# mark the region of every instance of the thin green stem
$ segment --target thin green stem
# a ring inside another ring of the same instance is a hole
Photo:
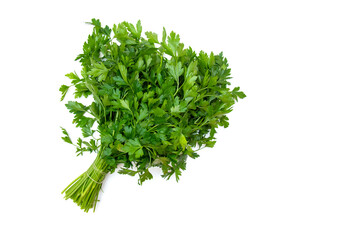
[[[88,170],[82,174],[67,186],[61,193],[65,193],[65,199],[71,199],[78,205],[87,213],[91,208],[95,208],[98,201],[98,196],[102,186],[103,181],[108,171],[108,166],[105,161],[102,157],[101,159],[102,147],[99,151],[95,160]]]

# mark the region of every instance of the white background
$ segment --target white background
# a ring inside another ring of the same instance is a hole
[[[337,239],[337,116],[336,112],[337,50],[337,13],[336,1],[181,1],[12,1],[1,1],[0,8],[1,131],[0,218],[0,239],[168,239],[257,240],[292,239]],[[61,141],[60,125],[66,127],[70,133],[76,132],[71,124],[71,116],[60,101],[59,86],[68,82],[64,74],[81,68],[74,60],[91,30],[90,26],[83,23],[94,17],[101,19],[102,23],[110,26],[125,20],[135,23],[138,19],[142,20],[143,29],[161,33],[162,27],[180,33],[182,42],[196,50],[224,52],[232,69],[232,86],[240,86],[248,97],[239,102],[230,115],[230,127],[218,132],[216,147],[201,152],[201,157],[195,160],[190,159],[180,182],[162,180],[158,171],[154,171],[154,179],[138,187],[136,178],[116,174],[109,176],[104,184],[104,193],[95,213],[83,213],[71,200],[65,201],[60,193],[67,184],[88,168],[95,156],[76,157],[73,147]]]

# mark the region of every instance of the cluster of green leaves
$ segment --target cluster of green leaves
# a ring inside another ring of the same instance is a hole
[[[198,54],[190,48],[185,48],[178,34],[171,32],[168,36],[164,27],[161,40],[155,32],[145,32],[146,37],[142,37],[142,27],[140,21],[135,25],[125,22],[115,25],[111,30],[108,26],[102,27],[100,20],[92,19],[93,32],[83,46],[83,53],[76,58],[82,65],[81,77],[74,73],[65,75],[72,81],[70,86],[61,85],[62,101],[71,86],[75,88],[75,98],[92,96],[93,102],[88,106],[76,101],[70,101],[65,105],[74,116],[73,124],[82,129],[83,136],[87,141],[79,138],[76,145],[72,142],[67,132],[63,129],[65,141],[75,145],[80,155],[85,151],[96,152],[101,149],[101,157],[105,159],[112,173],[118,166],[122,166],[118,173],[134,176],[139,174],[139,183],[152,178],[149,168],[155,166],[162,167],[163,177],[168,179],[174,174],[178,182],[181,171],[185,170],[187,156],[194,158],[198,157],[196,151],[204,147],[213,147],[215,143],[215,135],[217,126],[228,127],[228,117],[225,115],[232,111],[233,104],[240,98],[244,98],[245,94],[237,87],[231,90],[229,81],[231,70],[228,66],[227,60],[221,53],[216,56],[213,52],[209,54],[202,51]],[[99,139],[94,137],[95,132],[99,133]]]

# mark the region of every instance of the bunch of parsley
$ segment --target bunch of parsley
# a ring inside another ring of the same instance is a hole
[[[97,156],[94,162],[87,171],[77,178],[64,191],[66,200],[70,198],[86,212],[91,208],[95,209],[102,183],[107,173],[112,173],[117,169],[119,174],[138,175],[140,184],[153,177],[148,168],[156,166],[162,169],[163,177],[167,179],[174,175],[177,181],[183,170],[185,170],[187,157],[198,158],[196,151],[204,147],[213,147],[215,143],[215,135],[217,126],[228,127],[228,113],[232,111],[233,104],[240,98],[244,98],[245,94],[237,87],[229,89],[230,70],[226,58],[221,54],[208,54],[202,51],[197,55],[190,47],[185,49],[178,34],[171,32],[168,37],[164,27],[161,42],[155,32],[145,32],[146,37],[141,36],[142,28],[140,21],[135,25],[125,22],[115,25],[111,30],[108,26],[102,27],[100,20],[92,19],[93,31],[83,46],[83,53],[76,58],[82,65],[81,75],[70,73],[66,75],[71,81],[71,85],[61,85],[62,101],[70,87],[74,88],[74,98],[90,97],[93,101],[89,106],[76,101],[70,101],[65,105],[74,116],[73,123],[82,130],[83,138],[78,138],[76,142],[72,141],[66,130],[62,128],[64,135],[62,140],[75,146],[78,155],[88,152],[95,152]]]

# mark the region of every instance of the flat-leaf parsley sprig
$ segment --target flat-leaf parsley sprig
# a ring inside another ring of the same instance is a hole
[[[138,177],[139,185],[153,177],[149,170],[152,167],[160,167],[163,173],[162,178],[170,179],[172,175],[178,181],[182,171],[186,169],[186,157],[198,158],[197,149],[214,146],[216,129],[219,125],[225,128],[229,126],[227,114],[232,111],[233,104],[246,95],[237,87],[230,89],[230,70],[227,60],[222,54],[206,53],[202,51],[198,54],[190,48],[185,48],[178,35],[172,31],[168,36],[164,27],[160,41],[156,33],[146,31],[144,37],[140,20],[136,25],[126,22],[114,25],[112,29],[107,26],[102,27],[100,20],[92,19],[93,31],[83,46],[83,52],[75,59],[81,61],[82,69],[80,76],[74,72],[66,75],[71,81],[71,85],[63,85],[59,88],[62,93],[61,99],[63,101],[70,87],[74,88],[74,99],[92,97],[92,104],[86,105],[73,99],[64,105],[74,116],[73,122],[82,132],[83,137],[73,141],[66,130],[62,128],[64,141],[75,146],[77,154],[81,155],[85,152],[96,153],[96,158],[90,168],[67,186],[63,192],[66,199],[70,198],[87,213],[91,207],[95,209],[102,183],[106,175],[118,169],[118,173]]]

